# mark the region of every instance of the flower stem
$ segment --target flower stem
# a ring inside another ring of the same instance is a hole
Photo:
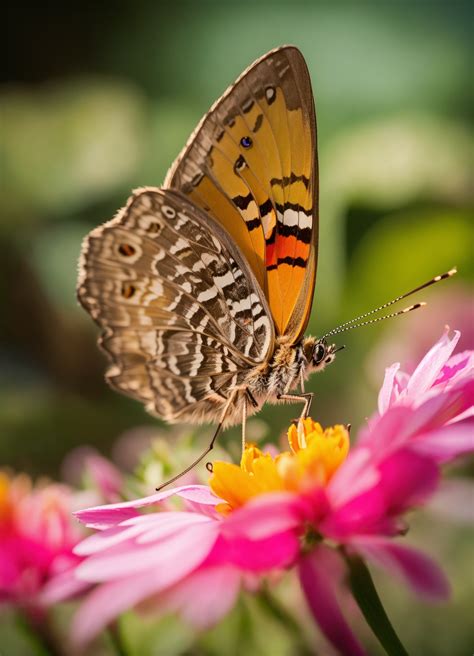
[[[373,632],[389,656],[408,656],[408,653],[398,637],[386,613],[376,589],[369,571],[364,561],[358,556],[350,556],[346,553],[343,553],[349,568],[349,580],[353,596]]]
[[[66,656],[66,653],[60,645],[52,629],[51,624],[45,613],[39,613],[35,610],[23,609],[17,614],[17,623],[23,633],[31,643],[35,645],[35,650],[38,655],[45,656]]]
[[[113,622],[109,627],[108,632],[110,639],[114,649],[117,656],[128,656],[127,650],[122,639],[119,626],[117,622]]]
[[[315,652],[313,647],[309,644],[301,626],[294,617],[275,595],[273,595],[267,587],[263,587],[259,593],[258,598],[266,611],[271,615],[280,623],[287,628],[289,632],[293,637],[297,648],[296,653],[302,656],[314,656]]]

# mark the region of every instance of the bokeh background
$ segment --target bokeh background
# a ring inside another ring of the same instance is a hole
[[[158,185],[202,114],[249,63],[278,44],[293,43],[304,52],[312,77],[318,120],[321,179],[321,252],[311,330],[316,335],[456,265],[460,274],[419,296],[430,304],[421,312],[344,335],[345,350],[329,370],[310,382],[316,396],[313,413],[322,423],[349,422],[358,427],[374,409],[385,366],[399,360],[409,369],[449,325],[463,330],[461,348],[474,347],[474,318],[468,283],[473,274],[473,155],[472,110],[472,3],[459,1],[343,2],[156,2],[111,3],[85,2],[16,3],[9,6],[6,32],[7,48],[1,85],[0,352],[0,464],[36,475],[62,476],[64,457],[79,445],[90,444],[109,457],[125,434],[143,443],[165,429],[138,404],[108,390],[103,380],[105,361],[95,345],[96,327],[75,301],[76,266],[82,237],[93,227],[112,217],[135,186]],[[414,654],[467,654],[473,647],[468,598],[472,588],[467,529],[450,517],[428,516],[415,520],[412,540],[431,545],[431,553],[442,560],[454,583],[454,599],[450,606],[427,609],[390,583],[380,581],[382,593],[394,621]],[[253,655],[291,654],[291,640],[276,628],[259,636],[258,611],[249,615],[248,606],[236,610],[224,626],[204,637],[184,636],[182,627],[171,625],[149,628],[160,636],[154,647],[141,646],[136,654],[242,654],[244,634]],[[277,441],[294,412],[292,408],[265,409],[252,429],[256,437]],[[237,455],[238,431],[229,431],[222,441]],[[0,644],[7,634],[17,650],[22,650],[5,623],[0,623]],[[196,444],[205,439],[203,431],[196,431]]]

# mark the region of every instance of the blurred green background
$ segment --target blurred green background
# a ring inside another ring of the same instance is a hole
[[[399,359],[409,368],[441,334],[446,324],[463,329],[463,347],[474,346],[472,306],[468,286],[473,273],[473,135],[470,125],[474,103],[472,93],[472,3],[459,1],[341,2],[159,2],[140,0],[132,3],[85,2],[10,5],[6,33],[8,50],[1,87],[0,350],[0,463],[33,473],[57,476],[65,454],[77,445],[92,444],[108,455],[115,440],[130,428],[159,425],[140,405],[108,390],[103,380],[104,361],[95,344],[97,328],[75,302],[76,267],[81,240],[91,228],[112,217],[135,186],[158,185],[198,120],[225,88],[253,60],[278,44],[293,43],[304,52],[312,77],[318,120],[321,179],[321,251],[311,331],[318,334],[456,265],[460,269],[457,277],[419,296],[430,305],[418,313],[344,335],[347,348],[329,370],[310,382],[317,395],[312,414],[322,422],[350,422],[357,427],[374,409],[384,367]],[[413,619],[397,592],[392,599],[396,621],[405,623],[415,654],[469,653],[468,611],[462,579],[464,532],[453,530],[454,538],[440,545],[443,555],[460,563],[452,572],[457,592],[452,609],[420,609]],[[268,439],[277,439],[294,414],[294,408],[264,409]],[[440,639],[436,622],[451,633]],[[223,442],[232,440],[239,431],[229,431]],[[427,528],[419,541],[432,540]]]

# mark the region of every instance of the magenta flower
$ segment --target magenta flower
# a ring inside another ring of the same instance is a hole
[[[4,472],[0,472],[0,600],[33,612],[37,611],[41,605],[40,598],[45,585],[51,580],[72,569],[79,559],[73,552],[73,548],[83,536],[83,531],[71,521],[72,493],[67,487],[53,484],[33,487],[29,478],[25,474],[12,477]]]
[[[417,593],[432,600],[447,598],[449,591],[448,581],[435,563],[426,555],[402,543],[407,530],[405,512],[426,502],[437,488],[440,478],[440,465],[474,449],[473,420],[468,416],[473,407],[474,381],[467,369],[473,354],[451,357],[453,345],[446,334],[430,351],[409,379],[389,369],[381,396],[381,412],[370,421],[356,447],[349,452],[349,434],[342,425],[324,430],[309,418],[288,431],[290,450],[274,456],[248,445],[239,466],[215,461],[210,486],[186,486],[162,492],[141,500],[93,508],[76,513],[80,520],[99,531],[77,546],[76,553],[85,559],[76,569],[76,578],[95,586],[76,616],[73,631],[77,641],[86,642],[123,611],[146,602],[158,610],[173,609],[201,628],[212,625],[231,607],[242,585],[253,586],[267,573],[294,567],[312,614],[327,638],[341,654],[364,654],[363,648],[349,626],[338,600],[348,566],[351,570],[356,557],[376,564],[403,579]],[[185,509],[139,513],[174,496],[184,499]]]

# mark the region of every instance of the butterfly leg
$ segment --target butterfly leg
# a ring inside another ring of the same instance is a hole
[[[300,385],[301,393],[304,394],[305,392],[305,387],[304,372],[303,367],[300,371]]]
[[[209,444],[206,449],[202,452],[198,458],[182,471],[155,489],[159,491],[166,487],[180,478],[190,471],[206,457],[214,447],[215,443],[223,428],[226,416],[235,399],[236,391],[231,394],[231,395],[227,401],[221,416],[220,421]]]
[[[241,438],[242,444],[242,457],[245,450],[246,444],[246,426],[248,414],[248,403],[250,403],[254,408],[258,408],[259,404],[249,389],[245,388],[243,397],[242,418],[242,434]]]
[[[313,398],[314,394],[310,392],[309,393],[293,394],[280,394],[276,396],[279,400],[291,402],[300,402],[305,403],[299,419],[306,419],[310,411]]]
[[[243,399],[242,414],[242,431],[241,435],[242,457],[246,447],[246,434],[247,410],[247,397],[244,393]]]

